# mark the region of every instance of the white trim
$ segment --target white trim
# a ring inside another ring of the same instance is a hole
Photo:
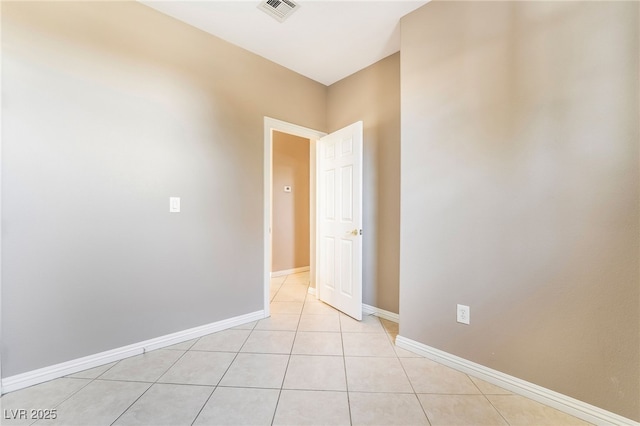
[[[0,379],[2,376],[2,343],[3,339],[2,330],[3,330],[2,323],[2,274],[2,244],[1,239],[4,234],[2,228],[3,219],[2,218],[2,185],[1,172],[0,175]],[[3,147],[2,138],[2,108],[0,104],[0,171],[2,168],[2,145]],[[2,25],[0,22],[0,45],[2,45]],[[0,55],[0,77],[2,76],[2,55]],[[3,393],[1,379],[0,380],[0,396]],[[2,92],[2,78],[0,78],[0,94]]]
[[[317,186],[317,174],[316,167],[317,163],[316,152],[316,140],[310,138],[309,155],[309,227],[310,231],[309,246],[309,259],[310,267],[309,282],[311,286],[316,287],[316,270],[317,246],[316,242],[317,234],[317,219],[316,221],[317,196],[316,192]]]
[[[272,272],[271,273],[271,278],[279,277],[292,274],[298,273],[305,272],[310,270],[310,266],[306,266],[304,267],[300,267],[291,269]]]
[[[2,389],[4,393],[10,392],[92,368],[129,357],[176,344],[216,332],[240,325],[265,318],[264,310],[251,313],[200,326],[133,344],[95,354],[31,371],[2,379]]]
[[[314,180],[315,184],[314,193],[314,204],[313,209],[315,221],[313,228],[314,230],[313,235],[315,243],[315,247],[313,251],[314,255],[312,262],[314,267],[310,273],[310,282],[313,282],[316,299],[320,300],[321,293],[320,284],[320,271],[318,265],[320,265],[320,233],[319,220],[322,216],[321,211],[321,195],[318,189],[321,183],[321,180],[319,174],[319,164],[321,159],[319,138],[311,143],[312,147],[314,160]]]
[[[270,284],[271,256],[272,200],[272,158],[273,154],[272,143],[272,132],[275,130],[309,139],[311,142],[310,149],[313,149],[314,141],[326,135],[326,133],[307,128],[265,116],[264,121],[264,157],[263,168],[264,172],[263,185],[264,200],[263,225],[263,251],[264,255],[263,266],[264,270],[263,274],[264,278],[263,296],[265,317],[270,316]],[[316,275],[315,266],[309,270],[312,276]],[[312,240],[316,235],[311,235]]]
[[[599,425],[627,425],[640,426],[638,422],[565,395],[476,363],[401,336],[396,336],[396,346],[421,355],[432,360],[511,391],[516,394],[521,395],[569,414],[591,423]]]
[[[369,305],[363,303],[362,305],[363,315],[373,315],[399,324],[399,314],[388,311]]]
[[[308,287],[308,294],[314,295],[315,296],[317,294],[316,289],[315,287]]]

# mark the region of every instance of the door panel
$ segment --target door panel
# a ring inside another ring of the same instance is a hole
[[[322,280],[328,288],[332,290],[335,289],[335,239],[331,237],[325,237],[325,247],[326,249],[325,254],[326,262],[322,264],[323,268],[321,271],[323,271]]]
[[[353,170],[351,166],[343,167],[341,171],[342,173],[342,187],[341,191],[342,195],[342,213],[341,218],[343,222],[353,222],[353,193],[352,189],[353,185]]]
[[[341,262],[341,287],[340,289],[342,294],[349,297],[353,297],[353,281],[351,278],[353,271],[352,265],[353,263],[353,242],[346,240],[342,240],[342,244],[341,253],[342,257]]]
[[[320,272],[318,286],[320,299],[359,321],[362,317],[362,159],[362,122],[358,122],[320,139],[319,144],[320,151],[318,169],[320,177],[319,182],[320,207],[319,234],[322,241],[318,260]]]

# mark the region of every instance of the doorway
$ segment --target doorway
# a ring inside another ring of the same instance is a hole
[[[264,232],[264,281],[263,285],[265,318],[270,316],[270,285],[273,260],[272,239],[274,226],[273,219],[273,178],[274,131],[303,138],[309,140],[309,273],[310,287],[315,289],[316,281],[316,173],[315,165],[316,161],[316,142],[326,134],[322,132],[267,117],[265,117],[264,122]],[[280,190],[285,191],[284,186],[290,186],[285,184]],[[292,186],[291,191],[295,190]]]
[[[272,266],[273,208],[273,168],[274,134],[278,132],[296,136],[310,141],[309,157],[310,207],[309,281],[320,300],[358,320],[362,319],[362,180],[363,122],[359,121],[327,135],[321,132],[266,117],[264,124],[264,275],[263,289],[265,317],[270,316],[270,282]],[[293,189],[284,185],[284,191]]]
[[[271,279],[303,272],[308,272],[310,267],[310,234],[311,230],[310,215],[310,139],[273,130],[272,135],[272,253]]]

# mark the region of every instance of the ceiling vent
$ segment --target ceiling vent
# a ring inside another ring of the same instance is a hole
[[[258,8],[266,13],[271,16],[278,21],[282,23],[283,22],[296,11],[299,9],[300,5],[290,0],[266,0],[261,2],[258,6]]]

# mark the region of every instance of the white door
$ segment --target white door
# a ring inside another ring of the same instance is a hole
[[[319,238],[318,275],[319,299],[358,320],[362,320],[362,163],[363,141],[363,123],[360,121],[319,139],[318,172],[318,189],[317,194],[319,198],[318,231]]]

